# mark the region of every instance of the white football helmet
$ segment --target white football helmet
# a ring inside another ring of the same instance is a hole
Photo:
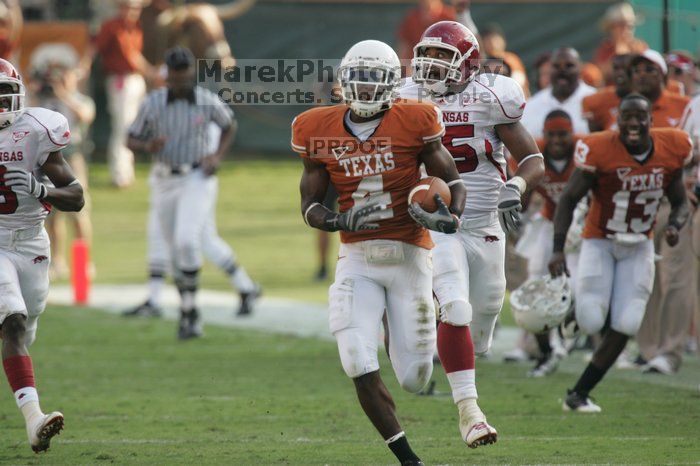
[[[563,275],[556,278],[546,275],[546,276],[530,279],[511,293],[510,298],[511,309],[517,325],[526,330],[533,333],[540,333],[558,326],[563,321],[574,305],[569,277]]]
[[[338,70],[339,80],[345,102],[349,105],[352,111],[360,117],[367,118],[390,108],[396,96],[396,89],[400,82],[401,76],[401,66],[398,56],[390,46],[380,41],[374,40],[366,40],[357,43],[350,48],[342,60]]]
[[[25,88],[20,76],[14,66],[9,62],[0,58],[0,86],[4,86],[8,90],[0,92],[0,130],[9,127],[24,110]]]

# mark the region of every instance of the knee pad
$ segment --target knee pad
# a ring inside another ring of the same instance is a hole
[[[335,333],[340,358],[343,369],[346,375],[351,378],[356,378],[371,372],[379,371],[379,365],[376,353],[371,355],[367,350],[367,346],[363,338],[356,329],[349,328]]]
[[[597,297],[585,294],[576,298],[575,305],[575,318],[582,332],[588,335],[599,332],[605,324],[609,305]]]
[[[629,336],[633,336],[636,335],[642,323],[646,309],[646,300],[636,298],[629,301],[624,307],[618,315],[613,315],[611,322],[611,328],[616,331]]]
[[[422,360],[412,362],[404,369],[399,373],[396,374],[401,387],[405,390],[411,393],[416,393],[422,390],[428,383],[431,377],[433,368],[432,354]]]
[[[467,301],[457,300],[448,303],[440,307],[439,314],[440,321],[455,326],[463,327],[469,325],[472,320],[472,307]]]

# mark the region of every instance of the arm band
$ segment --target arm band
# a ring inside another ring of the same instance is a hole
[[[308,207],[304,213],[303,217],[306,224],[309,225],[307,216],[308,216],[309,211],[313,208],[321,205],[319,202],[314,202]]]
[[[453,180],[447,183],[447,186],[450,187],[459,183],[462,183],[462,179],[460,178]]]
[[[520,166],[524,163],[529,159],[532,158],[542,158],[543,160],[543,155],[540,153],[536,153],[527,156],[518,162],[518,166]]]

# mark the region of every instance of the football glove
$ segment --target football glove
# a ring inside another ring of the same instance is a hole
[[[522,208],[521,199],[521,194],[517,186],[510,184],[505,184],[500,191],[498,201],[498,207],[499,221],[504,232],[513,232],[518,230],[520,226],[520,213]]]
[[[332,219],[332,227],[339,230],[352,232],[366,230],[374,230],[379,228],[378,223],[370,223],[377,218],[376,213],[386,209],[386,205],[369,202],[361,205],[356,205]]]
[[[451,213],[439,194],[435,194],[435,199],[438,209],[432,213],[427,212],[417,203],[409,204],[408,211],[411,216],[417,223],[426,228],[431,230],[450,234],[456,232],[459,226],[459,220],[457,216]]]
[[[23,170],[15,169],[6,171],[3,177],[5,186],[9,187],[16,193],[20,193],[32,196],[38,199],[43,199],[47,194],[47,187],[36,179],[32,173]]]

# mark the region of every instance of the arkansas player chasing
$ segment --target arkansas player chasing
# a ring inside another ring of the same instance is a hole
[[[575,154],[576,168],[558,204],[554,220],[554,240],[552,258],[549,264],[551,275],[557,276],[568,272],[563,251],[566,236],[576,204],[591,189],[593,197],[584,228],[578,270],[575,311],[578,326],[589,335],[602,329],[610,312],[610,327],[585,370],[572,390],[568,391],[563,407],[565,411],[600,412],[601,408],[590,400],[589,393],[601,380],[623,350],[629,337],[636,334],[641,324],[654,279],[654,246],[650,238],[661,198],[665,195],[672,206],[665,232],[665,238],[670,247],[677,244],[680,230],[686,223],[689,213],[683,179],[683,168],[692,158],[692,145],[687,134],[681,130],[668,128],[650,129],[652,104],[646,97],[635,93],[621,99],[617,120],[619,131],[606,131],[585,137],[577,143]]]
[[[519,122],[526,104],[520,86],[508,77],[492,74],[478,74],[479,47],[475,37],[465,26],[455,22],[443,21],[430,26],[414,49],[413,76],[400,91],[401,97],[429,102],[440,108],[446,128],[442,141],[454,159],[462,181],[468,193],[458,235],[431,233],[436,245],[434,252],[433,288],[439,304],[438,353],[450,383],[454,400],[459,409],[461,436],[469,447],[493,443],[497,438],[497,431],[486,422],[486,418],[478,406],[475,379],[475,353],[483,354],[489,350],[496,321],[502,306],[506,288],[505,273],[505,231],[518,229],[522,195],[537,185],[544,171],[542,157],[534,139]],[[514,177],[506,183],[504,145],[519,163]]]
[[[36,107],[24,108],[24,86],[15,68],[7,61],[0,59],[0,336],[2,340],[3,367],[19,408],[24,416],[30,445],[36,453],[49,449],[50,441],[63,427],[63,415],[59,412],[44,414],[40,408],[31,358],[27,349],[35,340],[38,318],[45,308],[48,292],[49,240],[42,224],[52,205],[63,211],[80,211],[84,203],[82,188],[59,151],[69,143],[70,135],[67,120],[59,113]],[[38,169],[47,176],[55,187],[48,187],[37,180],[32,173]]]
[[[434,311],[432,293],[431,238],[424,226],[450,233],[456,232],[466,193],[452,159],[441,143],[444,127],[439,109],[431,105],[416,102],[394,103],[395,91],[400,79],[400,64],[395,52],[383,42],[370,40],[357,43],[347,52],[339,67],[339,77],[346,105],[315,108],[298,115],[292,124],[292,148],[303,157],[304,169],[301,181],[301,211],[308,226],[327,231],[340,231],[341,243],[334,282],[329,291],[329,326],[337,341],[340,357],[345,373],[352,378],[362,408],[400,462],[405,465],[423,464],[411,449],[397,419],[393,401],[379,374],[377,350],[382,317],[386,308],[390,335],[389,354],[394,371],[402,388],[413,393],[420,391],[430,379],[435,341]],[[430,175],[440,177],[450,185],[452,199],[449,208],[436,196],[440,209],[431,215],[418,207],[409,217],[407,201],[409,192],[419,181],[422,162]],[[330,182],[339,195],[340,214],[327,210],[322,203]]]

